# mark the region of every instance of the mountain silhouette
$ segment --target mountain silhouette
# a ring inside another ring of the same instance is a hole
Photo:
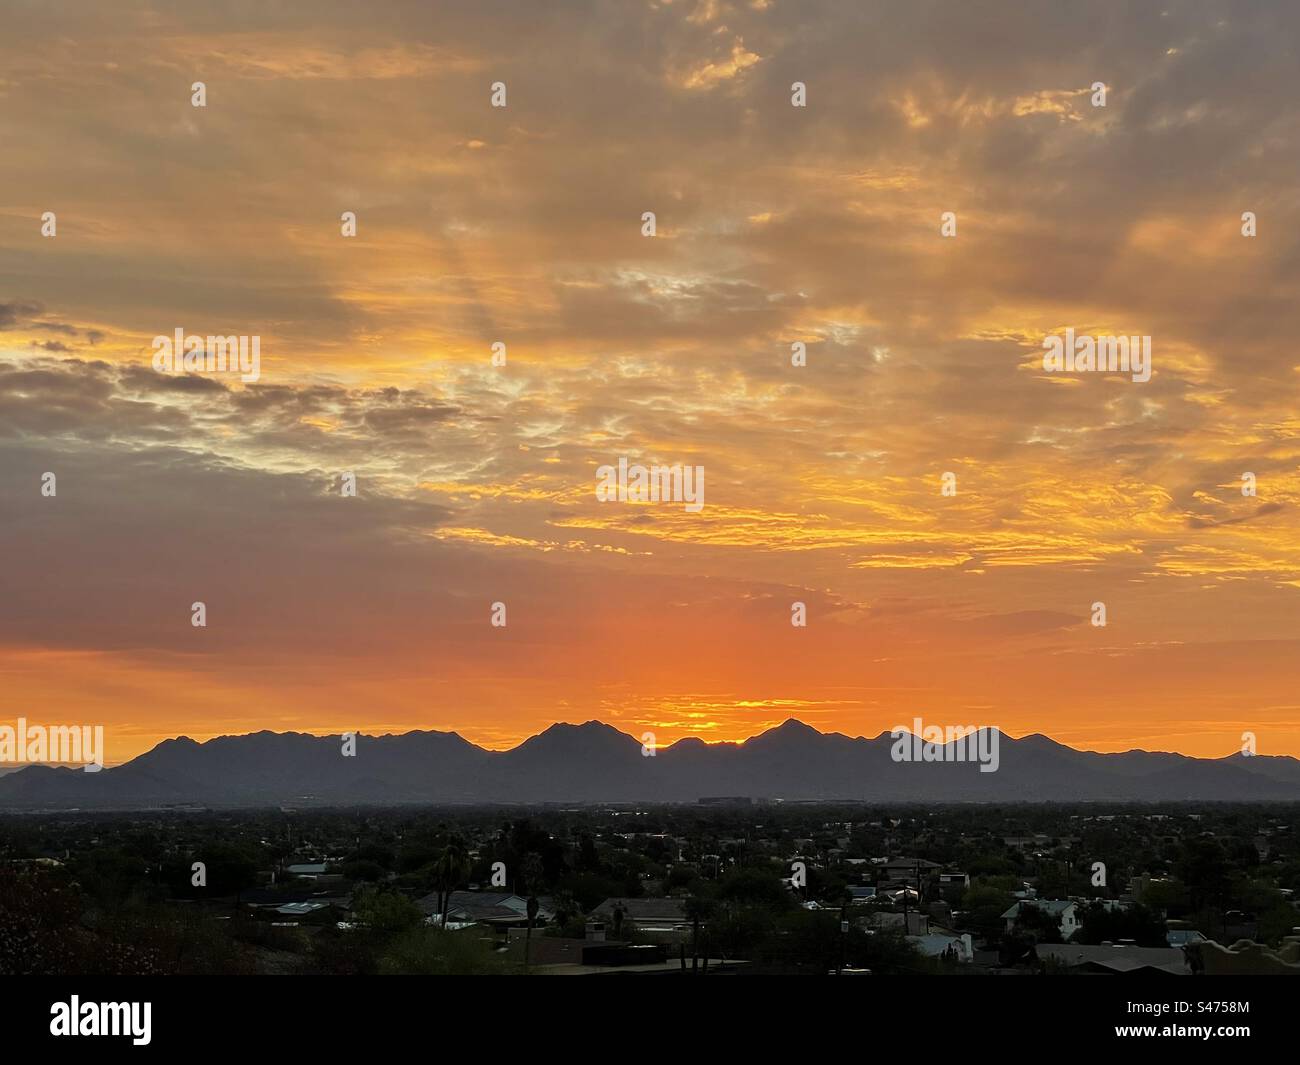
[[[971,761],[897,761],[890,755],[897,742],[886,732],[872,739],[822,732],[793,719],[742,742],[708,743],[689,737],[645,755],[640,741],[602,722],[557,723],[506,752],[485,750],[452,733],[432,731],[356,737],[355,757],[344,757],[342,737],[266,731],[199,742],[185,737],[166,740],[129,762],[94,773],[63,767],[32,766],[0,776],[0,809],[137,809],[183,804],[214,806],[502,803],[691,802],[707,796],[744,796],[758,799],[902,802],[1117,801],[1300,801],[1300,760],[1291,757],[1234,755],[1216,760],[1137,750],[1112,754],[1078,751],[1039,734],[1016,738],[997,732],[998,769],[987,773]]]

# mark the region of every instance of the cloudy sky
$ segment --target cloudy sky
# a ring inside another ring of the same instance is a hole
[[[1281,4],[870,4],[782,0],[96,5],[7,0],[0,59],[0,720],[105,724],[111,762],[172,736],[236,732],[443,729],[505,747],[557,720],[602,719],[635,734],[739,740],[794,715],[824,730],[871,735],[905,722],[998,726],[1101,751],[1142,747],[1223,756],[1253,731],[1261,753],[1300,753],[1300,353],[1300,65],[1300,7]],[[155,373],[150,340],[175,331],[261,336],[261,379]],[[1152,337],[1153,378],[1043,372],[1042,338],[1065,330]],[[619,460],[703,465],[706,507],[597,502],[595,469]],[[807,107],[791,107],[792,82],[807,83]],[[794,601],[807,603],[807,628],[790,625]],[[357,236],[341,235],[341,212],[356,212]],[[340,494],[342,473],[357,474],[357,498]],[[1258,236],[1242,236],[1242,212],[1256,212]],[[791,366],[792,342],[807,344],[807,366]],[[495,601],[507,604],[506,628],[489,624]]]

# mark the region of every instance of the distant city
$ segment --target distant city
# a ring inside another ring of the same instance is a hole
[[[740,796],[713,796],[675,805],[212,810],[0,815],[0,974],[380,974],[992,975],[1300,973],[1300,839],[1295,830],[1297,804],[960,804],[768,803]]]

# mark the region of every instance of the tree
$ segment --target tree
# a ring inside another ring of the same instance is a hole
[[[1030,902],[1021,902],[1015,922],[1017,931],[1030,934],[1036,942],[1048,944],[1058,944],[1063,942],[1058,918]]]
[[[1195,839],[1185,844],[1176,866],[1176,873],[1189,890],[1191,909],[1198,910],[1211,906],[1223,907],[1227,899],[1229,882],[1227,857],[1218,841],[1213,839]]]
[[[1185,886],[1180,881],[1171,879],[1150,880],[1141,894],[1141,900],[1147,907],[1160,912],[1177,915],[1185,913],[1190,909],[1190,896]]]
[[[397,933],[419,925],[423,920],[423,914],[415,903],[405,896],[393,891],[366,887],[359,890],[353,900],[353,913],[358,923],[375,932],[385,934]]]
[[[524,856],[522,863],[522,872],[523,882],[522,889],[527,891],[531,895],[535,895],[543,886],[545,879],[545,872],[542,858],[537,853],[529,853]]]
[[[1105,941],[1132,939],[1141,947],[1163,947],[1168,946],[1166,924],[1144,906],[1138,905],[1122,910],[1108,908],[1097,902],[1083,910],[1079,930],[1072,941],[1084,944],[1099,944]]]
[[[1037,889],[1040,897],[1045,899],[1066,898],[1070,889],[1070,871],[1068,862],[1054,860],[1042,865],[1036,878]],[[1074,886],[1078,888],[1079,882],[1077,876],[1074,880]]]
[[[552,905],[555,917],[552,926],[548,926],[547,934],[580,938],[584,935],[585,921],[581,906],[569,889],[559,889],[552,893]]]
[[[994,941],[1001,935],[1004,923],[1001,916],[1015,901],[1010,891],[990,883],[976,881],[963,895],[963,923],[985,941]]]
[[[729,902],[765,905],[777,910],[785,910],[794,905],[790,892],[771,870],[753,868],[730,871],[719,880],[717,887],[719,899]]]
[[[432,872],[441,927],[446,928],[450,896],[468,876],[468,856],[462,843],[453,840],[447,844],[433,865]]]

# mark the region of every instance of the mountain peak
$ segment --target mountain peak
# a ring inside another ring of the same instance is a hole
[[[185,735],[181,735],[173,738],[167,738],[159,742],[153,749],[189,747],[191,748],[201,746],[200,742],[192,738]]]
[[[796,743],[805,744],[825,738],[823,734],[816,729],[792,717],[787,719],[779,725],[768,729],[744,742],[741,746],[759,748],[788,745]]]
[[[579,748],[588,750],[594,748],[610,750],[632,744],[639,746],[639,742],[612,726],[596,720],[589,720],[580,724],[565,722],[554,723],[542,732],[529,738],[512,750],[515,751],[547,751]]]
[[[767,731],[790,735],[823,735],[819,730],[791,716],[774,729]]]
[[[752,795],[804,800],[909,801],[1183,801],[1192,796],[1207,801],[1296,801],[1300,796],[1300,761],[1287,756],[1212,759],[1144,752],[1109,754],[1078,751],[1039,734],[1009,740],[996,771],[984,773],[966,759],[945,761],[943,770],[893,757],[892,743],[827,733],[792,717],[741,743],[710,743],[687,736],[645,758],[639,740],[604,722],[556,723],[508,751],[488,751],[451,732],[423,731],[369,738],[353,758],[340,757],[336,737],[264,731],[243,736],[168,739],[125,765],[93,774],[35,766],[0,775],[0,808],[154,808],[188,801],[231,807],[303,801],[340,805],[381,803],[692,802],[706,795]]]
[[[603,735],[615,734],[620,736],[625,735],[613,726],[593,719],[578,724],[567,722],[558,722],[554,723],[537,735],[542,736],[550,734]]]

